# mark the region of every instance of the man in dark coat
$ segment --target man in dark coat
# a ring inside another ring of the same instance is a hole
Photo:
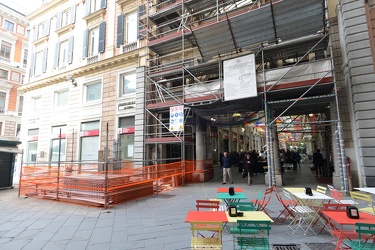
[[[231,182],[233,185],[233,181],[231,173],[232,161],[227,151],[224,151],[224,154],[220,161],[220,164],[223,169],[223,183],[221,184],[226,184],[226,176],[228,175]]]
[[[324,176],[323,171],[323,166],[324,160],[322,154],[320,153],[320,149],[317,149],[315,153],[313,155],[313,163],[316,169],[316,177],[322,177]]]

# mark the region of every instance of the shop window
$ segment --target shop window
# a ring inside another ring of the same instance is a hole
[[[121,159],[130,160],[134,160],[134,144],[135,118],[136,117],[133,116],[129,117],[123,117],[119,119],[119,135],[120,143]]]
[[[65,161],[66,159],[66,126],[54,126],[56,127],[52,127],[52,138],[53,138],[51,142],[51,151],[50,160],[53,161],[58,161],[59,159],[59,151],[60,153],[60,161]]]
[[[81,161],[97,161],[98,159],[99,141],[99,130],[100,122],[98,121],[95,121],[91,122],[81,123],[81,148],[80,157]]]
[[[37,160],[38,141],[38,139],[39,129],[29,129],[28,132],[28,141],[27,146],[26,161],[29,162],[36,162]]]

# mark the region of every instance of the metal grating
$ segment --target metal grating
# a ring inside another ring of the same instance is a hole
[[[333,250],[335,249],[335,245],[332,243],[307,243],[306,245],[312,250]]]
[[[274,250],[301,250],[301,246],[298,244],[273,244],[271,249]]]

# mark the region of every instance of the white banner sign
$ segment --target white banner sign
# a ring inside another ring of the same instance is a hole
[[[225,101],[240,99],[245,98],[253,97],[257,96],[256,72],[255,67],[255,58],[254,54],[248,55],[224,61],[224,97]]]
[[[185,106],[182,105],[178,106],[170,107],[170,117],[169,130],[172,131],[184,131],[184,107]]]

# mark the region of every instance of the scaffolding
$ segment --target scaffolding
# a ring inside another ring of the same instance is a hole
[[[289,116],[316,113],[325,114],[326,120],[316,122],[314,126],[328,123],[335,127],[332,131],[338,131],[340,156],[339,165],[342,170],[342,189],[348,191],[347,182],[343,139],[337,99],[337,94],[327,20],[327,8],[325,0],[271,0],[265,1],[239,0],[235,1],[217,0],[166,0],[161,1],[148,1],[142,8],[145,13],[141,16],[142,30],[141,35],[147,39],[148,57],[145,88],[146,124],[145,143],[149,153],[145,158],[164,162],[194,157],[194,148],[198,146],[195,138],[197,126],[204,129],[208,127],[241,126],[254,120],[254,113],[264,117],[265,122],[267,146],[269,150],[268,159],[270,185],[276,185],[276,176],[278,172],[277,133],[276,120],[282,116]],[[254,53],[257,70],[257,96],[233,101],[224,101],[223,88],[223,61]],[[169,108],[182,104],[185,111],[185,129],[177,133],[169,130]],[[331,119],[326,108],[330,106],[335,107],[336,119]],[[180,155],[170,155],[171,150],[176,149],[173,145],[178,145]],[[233,117],[234,112],[239,113],[241,117]]]

